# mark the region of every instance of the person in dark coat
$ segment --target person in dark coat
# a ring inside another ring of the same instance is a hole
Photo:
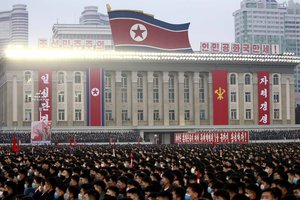
[[[44,191],[42,192],[45,192],[41,195],[40,199],[45,200],[54,200],[54,196],[55,192],[56,182],[57,182],[55,178],[49,178],[47,179],[46,179],[44,187]]]
[[[64,195],[66,192],[66,188],[63,184],[59,184],[61,185],[56,186],[54,197],[56,200],[64,200]]]
[[[17,184],[11,181],[7,181],[4,186],[4,190],[3,193],[4,197],[3,200],[13,200],[17,194]]]

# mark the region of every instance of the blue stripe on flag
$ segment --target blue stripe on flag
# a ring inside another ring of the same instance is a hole
[[[151,24],[164,28],[171,30],[177,31],[182,30],[187,30],[189,27],[190,23],[180,24],[172,24],[156,19],[153,17],[139,12],[131,11],[110,11],[112,12],[108,12],[108,13],[110,20],[121,18],[136,19],[138,19]]]

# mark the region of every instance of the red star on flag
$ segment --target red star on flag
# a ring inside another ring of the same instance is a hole
[[[142,35],[145,31],[146,30],[141,30],[139,25],[138,25],[136,30],[131,30],[135,33],[135,37],[133,38],[141,37],[143,40],[143,35]]]

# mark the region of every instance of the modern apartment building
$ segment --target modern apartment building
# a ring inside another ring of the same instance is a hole
[[[89,6],[84,8],[84,10],[81,14],[81,16],[79,20],[79,24],[54,24],[52,29],[53,33],[52,39],[67,40],[90,40],[95,42],[98,41],[103,41],[105,50],[113,49],[113,44],[109,22],[108,16],[98,12],[98,7],[94,6]]]
[[[275,0],[242,0],[240,9],[233,13],[235,26],[235,42],[243,43],[274,44],[278,44],[280,49],[279,53],[290,52],[300,55],[300,4],[291,0],[287,2],[281,3]],[[300,93],[300,66],[298,65],[295,69],[295,89],[296,93]]]
[[[22,4],[15,4],[17,5],[13,5],[13,7],[11,11],[6,11],[0,12],[0,54],[6,46],[10,44],[13,45],[18,45],[27,46],[28,44],[28,15],[27,6]]]

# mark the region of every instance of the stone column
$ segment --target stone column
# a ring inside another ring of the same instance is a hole
[[[163,96],[162,94],[163,102],[163,114],[164,126],[169,126],[169,101],[168,86],[169,76],[169,72],[163,72]]]
[[[132,106],[132,110],[131,114],[132,124],[133,126],[137,126],[138,125],[137,110],[137,72],[133,72],[135,71],[131,72],[131,92],[132,96],[128,99],[130,100],[131,99]]]
[[[115,76],[116,74],[115,83],[115,103],[115,114],[116,126],[122,126],[122,112],[121,95],[121,71],[116,71]]]
[[[147,99],[144,100],[147,100],[148,106],[148,126],[152,126],[154,125],[153,116],[153,72],[147,72]]]
[[[184,72],[178,72],[178,119],[180,127],[185,125],[185,116],[184,95]]]
[[[193,106],[194,116],[194,125],[200,125],[200,111],[199,94],[199,82],[200,78],[199,76],[199,72],[194,72],[193,83],[194,102]]]

